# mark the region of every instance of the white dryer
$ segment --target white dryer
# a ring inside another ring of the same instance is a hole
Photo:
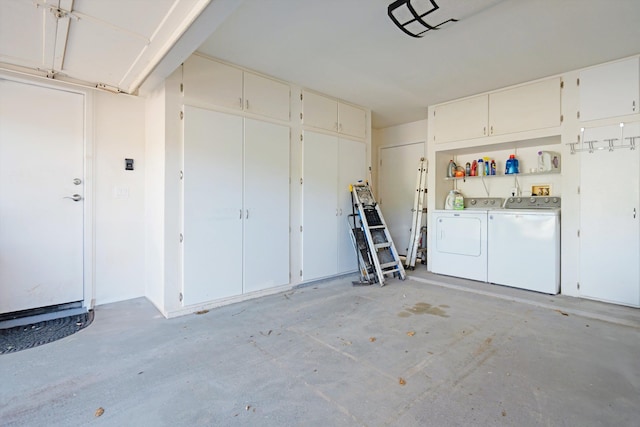
[[[560,205],[561,201],[559,197],[518,197],[507,199],[504,210],[489,212],[488,227],[488,282],[550,294],[560,293]]]
[[[487,282],[487,210],[437,210],[432,212],[430,229],[431,239],[431,259],[430,272]]]

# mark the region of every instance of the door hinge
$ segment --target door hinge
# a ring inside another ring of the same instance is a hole
[[[580,194],[581,189],[579,185],[577,188],[577,194],[580,195]]]
[[[303,134],[300,134],[300,140],[302,143],[303,139]]]
[[[303,185],[303,178],[300,178],[300,185]]]
[[[183,171],[179,171],[179,179],[182,180],[183,180],[184,175],[183,172]]]
[[[182,302],[183,300],[183,293],[179,293],[179,301]]]
[[[182,243],[184,239],[183,236],[183,235],[181,232],[179,235],[179,239],[180,243]]]
[[[560,122],[563,123],[564,118],[562,114],[561,114],[560,118]]]
[[[433,113],[434,118],[436,114],[436,110],[434,108]]]
[[[301,233],[303,230],[303,226],[301,225],[299,228]]]
[[[580,284],[581,283],[577,282],[577,287],[578,291],[580,288]]]
[[[302,102],[303,98],[303,94],[301,91],[300,95],[300,99]]]
[[[577,111],[577,117],[579,120],[580,116],[580,111]]]
[[[561,78],[560,84],[560,88],[563,89],[564,87],[564,83],[562,79]]]
[[[183,119],[184,115],[183,111],[180,111],[179,118],[182,120]]]
[[[303,276],[303,272],[301,269],[299,274],[301,278]]]
[[[184,87],[183,83],[180,83],[180,92],[183,93],[184,91]]]
[[[577,236],[579,239],[580,235],[580,231],[578,228],[577,232]]]

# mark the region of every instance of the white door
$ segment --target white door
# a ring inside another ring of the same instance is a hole
[[[84,298],[83,277],[84,117],[84,96],[80,94],[9,81],[0,79],[0,314],[79,301]]]
[[[366,147],[365,143],[351,140],[341,139],[339,143],[338,166],[339,164],[337,193],[339,210],[337,231],[338,253],[338,273],[348,272],[357,270],[357,259],[351,239],[349,230],[351,222],[348,215],[352,213],[352,209],[351,194],[349,190],[349,185],[367,179],[366,154]]]
[[[418,169],[420,159],[425,156],[425,144],[421,142],[407,145],[383,148],[379,151],[381,162],[379,180],[379,203],[395,246],[400,255],[406,255],[408,250],[412,221],[412,212],[415,194]]]
[[[289,283],[289,167],[290,137],[289,127],[245,118],[244,205],[245,210],[243,247],[244,255],[244,279],[243,292],[255,291]]]
[[[638,150],[620,149],[611,152],[607,150],[596,150],[592,153],[580,152],[581,174],[580,199],[580,259],[579,292],[583,296],[600,300],[634,306],[640,306],[640,268],[638,262],[640,255],[640,215],[639,184],[640,154]],[[616,125],[603,133],[589,129],[585,133],[585,140],[601,140],[607,137],[618,137],[620,130]],[[637,124],[635,134],[640,134]]]
[[[243,117],[185,106],[184,131],[184,263],[183,305],[189,305],[242,294],[242,222],[244,214],[242,200]]]
[[[338,170],[338,137],[312,132],[304,132],[303,159],[303,280],[307,281],[337,274],[337,219],[339,211],[336,194]]]

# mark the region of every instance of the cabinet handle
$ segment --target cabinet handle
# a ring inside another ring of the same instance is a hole
[[[344,215],[343,214],[343,210],[341,208],[340,210],[340,216]]]
[[[637,214],[636,209],[635,207],[633,210],[633,216],[634,220],[636,217],[636,212]]]
[[[243,102],[243,101],[242,97],[239,97],[239,104],[240,108],[242,108]]]
[[[483,135],[486,135],[487,128],[485,127],[487,126],[483,127]]]
[[[249,211],[247,208],[246,213],[245,219],[248,219],[249,217]]]
[[[493,126],[491,126],[490,129],[490,134],[493,135],[494,131],[493,130]]]
[[[249,101],[247,98],[246,103],[246,110],[249,110]]]
[[[632,111],[634,111],[635,113],[636,109],[636,102],[635,99],[632,103],[632,108],[633,106]]]
[[[239,212],[239,219],[242,219],[242,215],[243,217],[242,213],[242,209],[240,209]]]

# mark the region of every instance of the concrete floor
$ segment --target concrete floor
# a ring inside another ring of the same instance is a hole
[[[351,287],[352,276],[216,309],[207,313],[165,320],[145,298],[96,307],[94,324],[74,335],[34,349],[0,356],[0,425],[217,426],[497,426],[637,426],[640,415],[640,310],[561,296],[549,296],[487,284],[431,275],[420,267],[407,281],[390,280],[387,286]],[[100,418],[95,416],[97,408],[105,409]]]

